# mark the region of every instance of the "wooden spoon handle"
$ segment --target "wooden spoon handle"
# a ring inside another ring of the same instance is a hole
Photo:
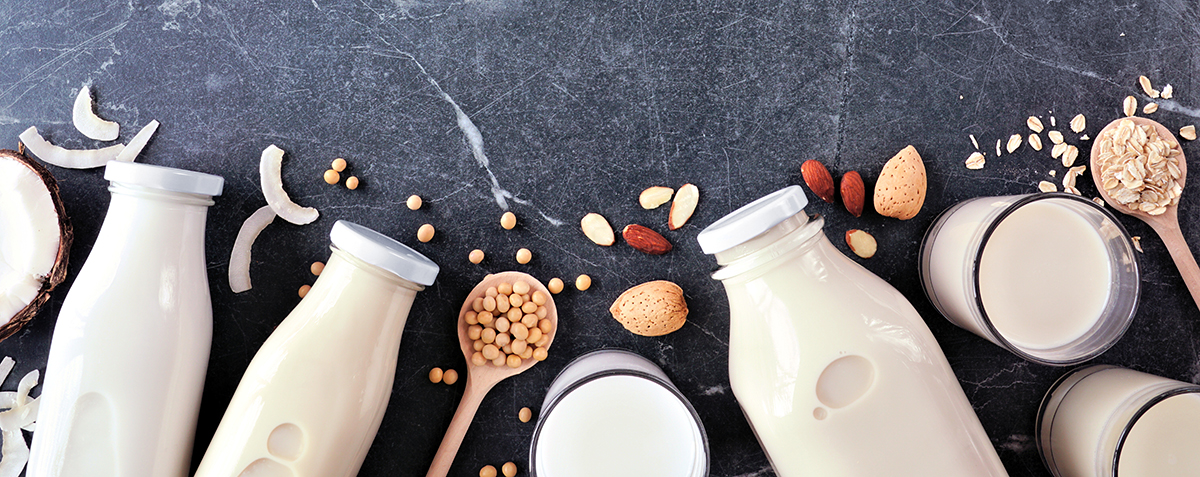
[[[1177,223],[1153,221],[1151,224],[1165,244],[1197,306],[1200,307],[1200,268],[1185,239]]]
[[[483,398],[495,383],[481,383],[477,380],[473,380],[468,373],[464,394],[433,460],[426,477],[446,477],[464,437]]]

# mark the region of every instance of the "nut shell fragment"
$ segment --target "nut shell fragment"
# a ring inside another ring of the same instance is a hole
[[[43,269],[39,274],[40,283],[27,283],[37,286],[36,290],[31,288],[31,298],[23,306],[10,316],[0,317],[0,341],[14,334],[33,318],[50,297],[49,293],[53,290],[66,278],[70,248],[73,240],[73,230],[61,198],[58,185],[51,173],[42,165],[17,151],[7,150],[0,150],[0,161],[14,161],[17,166],[27,168],[41,183],[49,197],[52,210],[57,219],[44,224],[52,228],[57,225],[58,242],[54,248],[46,251],[46,258],[53,254],[53,261],[48,270]],[[10,228],[15,225],[38,226],[26,219],[20,224],[5,223],[9,218],[0,210],[0,230],[7,238],[16,232]],[[5,191],[0,191],[0,197],[10,200],[6,193],[16,192],[18,187],[6,187]],[[17,298],[10,296],[6,297],[8,290],[0,290],[0,298]],[[4,255],[7,251],[0,247],[0,255]],[[6,280],[10,277],[0,275],[0,279]],[[23,250],[19,253],[30,254],[28,250]],[[5,178],[15,177],[7,174]],[[27,254],[21,258],[30,258]]]

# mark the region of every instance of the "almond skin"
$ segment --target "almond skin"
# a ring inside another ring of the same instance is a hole
[[[819,161],[810,159],[804,162],[801,167],[801,171],[804,181],[813,192],[824,201],[832,204],[835,194],[835,186],[831,174]]]
[[[861,217],[863,211],[865,200],[865,187],[861,176],[855,171],[850,171],[843,175],[840,184],[840,191],[845,208],[856,217]]]
[[[676,193],[670,209],[668,221],[668,229],[675,230],[683,226],[692,215],[697,207],[699,198],[699,189],[694,185],[689,183],[680,187]]]
[[[670,251],[673,247],[669,241],[660,234],[644,226],[636,224],[629,224],[623,229],[622,234],[623,238],[631,247],[642,252],[653,255],[661,255]]]

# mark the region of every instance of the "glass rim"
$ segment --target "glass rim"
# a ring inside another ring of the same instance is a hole
[[[679,400],[694,422],[699,433],[699,438],[704,457],[704,466],[694,475],[707,476],[711,466],[711,457],[708,436],[700,416],[687,398],[671,383],[659,377],[640,370],[617,368],[598,371],[579,378],[562,389],[544,408],[539,410],[539,417],[531,438],[529,458],[529,476],[534,477],[538,476],[536,462],[537,448],[546,422],[553,411],[569,394],[587,384],[600,379],[615,376],[629,376],[648,380],[666,390]],[[555,377],[555,381],[569,368],[578,362],[595,354],[613,351],[633,352],[622,348],[605,348],[588,352],[575,358],[562,369]]]
[[[980,291],[979,271],[985,249],[990,238],[1001,223],[1018,209],[1036,201],[1051,199],[1065,199],[1084,204],[1101,214],[1114,224],[1123,237],[1126,250],[1133,259],[1131,263],[1134,273],[1140,276],[1140,268],[1133,249],[1128,231],[1110,211],[1092,201],[1073,194],[1060,192],[1032,193],[1015,200],[991,220],[981,237],[978,248],[971,266],[972,294],[983,325],[990,335],[994,337],[1000,346],[1022,358],[1036,363],[1055,366],[1068,366],[1085,362],[1098,356],[1112,347],[1125,334],[1135,317],[1140,300],[1140,279],[1133,282],[1134,294],[1133,303],[1127,317],[1121,318],[1124,322],[1114,337],[1103,345],[1071,359],[1057,360],[1041,357],[1026,351],[1003,336],[995,327],[985,309]]]
[[[1059,398],[1055,410],[1056,416],[1062,403],[1074,387],[1091,375],[1113,369],[1137,370],[1109,364],[1103,365],[1090,365],[1071,370],[1058,378],[1048,389],[1039,406],[1034,430],[1035,444],[1044,467],[1056,477],[1060,476],[1056,465],[1052,466],[1049,443],[1043,440],[1046,413],[1050,406],[1052,398],[1065,383],[1079,374],[1086,371],[1088,374],[1078,378]],[[1120,456],[1128,436],[1134,426],[1143,415],[1156,405],[1169,398],[1185,394],[1200,394],[1200,385],[1179,381],[1180,386],[1160,392],[1149,399],[1139,407],[1124,425],[1113,451],[1111,477],[1118,477]],[[1170,378],[1153,375],[1167,381],[1177,381]],[[1049,434],[1054,433],[1051,428]]]
[[[1151,398],[1136,411],[1125,425],[1120,434],[1113,452],[1112,465],[1112,477],[1118,477],[1120,457],[1122,453],[1124,444],[1133,428],[1142,416],[1155,406],[1170,398],[1181,395],[1188,394],[1200,394],[1200,385],[1186,383],[1182,386],[1164,391]]]

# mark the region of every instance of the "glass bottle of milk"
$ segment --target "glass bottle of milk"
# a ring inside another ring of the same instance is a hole
[[[392,389],[402,332],[416,293],[434,282],[440,267],[403,244],[365,227],[339,220],[331,230],[332,256],[309,292],[269,337],[252,360],[239,385],[200,464],[196,477],[351,477],[357,474],[382,420]]]
[[[107,164],[104,178],[110,181],[111,203],[95,243],[63,303],[53,333],[27,475],[66,477],[166,476],[177,477],[187,474],[211,343],[212,313],[204,248],[207,209],[224,186],[222,177],[153,165],[114,161]]]
[[[721,268],[712,276],[724,284],[730,305],[729,373],[733,392],[778,475],[785,477],[830,476],[1006,476],[1005,470],[939,346],[918,313],[897,290],[838,251],[822,233],[823,219],[806,217],[803,210],[808,201],[799,186],[790,186],[760,199],[724,217],[700,233],[698,240],[705,253],[714,254]]]

